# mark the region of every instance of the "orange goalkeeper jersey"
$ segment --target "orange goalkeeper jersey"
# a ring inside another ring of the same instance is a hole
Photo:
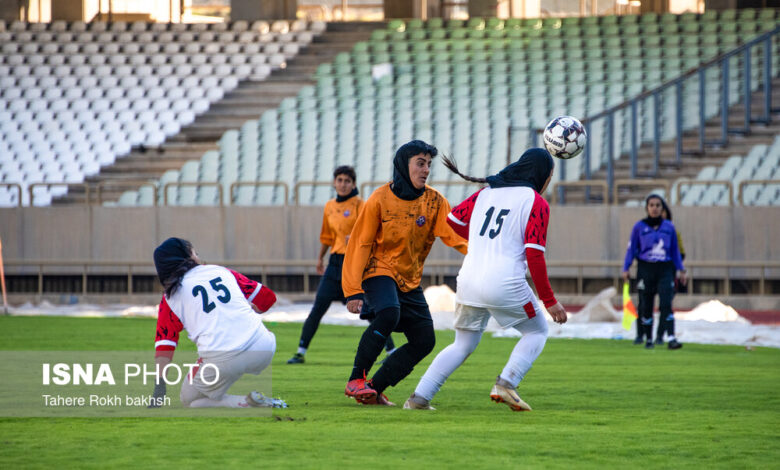
[[[391,276],[402,291],[408,292],[419,286],[425,260],[436,238],[464,254],[467,250],[467,241],[455,233],[446,221],[451,208],[448,201],[436,190],[428,186],[422,196],[412,201],[402,200],[394,195],[389,183],[377,188],[365,203],[353,228],[342,269],[342,286],[345,297],[363,293],[362,280],[378,276]]]
[[[331,254],[344,254],[346,250],[348,238],[356,221],[361,208],[363,204],[363,200],[359,196],[354,196],[342,202],[338,202],[335,198],[327,202],[324,209],[320,240],[323,245],[327,245],[331,247]]]

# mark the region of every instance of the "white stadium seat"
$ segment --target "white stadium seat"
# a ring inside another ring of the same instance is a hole
[[[297,34],[305,32],[307,23],[279,21],[270,25],[264,21],[191,25],[141,22],[70,22],[56,20],[52,23],[29,24],[19,21],[0,24],[0,163],[5,158],[43,162],[44,175],[52,181],[58,173],[71,182],[78,182],[131,151],[131,145],[159,145],[195,120],[196,115],[205,112],[228,91],[237,87],[240,79],[262,79],[270,75],[271,65],[278,66],[288,60],[283,54],[297,53],[297,46],[273,44],[264,48],[278,55],[267,60],[262,41],[272,41],[291,30]],[[36,204],[47,204],[53,194],[63,195],[66,188],[41,188],[36,190]],[[19,172],[22,179],[41,176],[41,166],[32,163]],[[8,171],[4,163],[0,169],[5,180]],[[9,119],[2,120],[3,113],[8,113]]]

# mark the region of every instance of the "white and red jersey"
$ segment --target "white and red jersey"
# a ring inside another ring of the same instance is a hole
[[[169,299],[164,295],[159,306],[155,347],[157,356],[164,355],[171,356],[178,343],[179,333],[182,329],[186,329],[191,340],[197,345],[199,352],[216,352],[241,351],[259,335],[267,332],[259,316],[253,309],[250,302],[262,312],[266,311],[276,302],[276,297],[272,290],[250,279],[239,273],[217,265],[200,265],[186,272],[179,287]]]
[[[471,196],[453,209],[448,217],[448,223],[462,236],[469,239],[468,253],[458,274],[456,300],[461,304],[478,307],[518,308],[528,304],[530,292],[526,279],[527,250],[541,256],[541,268],[529,259],[531,274],[540,296],[546,306],[554,305],[556,302],[549,287],[543,255],[546,245],[546,237],[549,218],[549,204],[530,187],[513,186],[498,188],[485,187]],[[543,279],[538,279],[541,270]]]

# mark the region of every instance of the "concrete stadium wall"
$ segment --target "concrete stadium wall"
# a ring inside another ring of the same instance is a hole
[[[192,240],[203,259],[239,263],[272,260],[310,260],[315,258],[319,247],[319,234],[322,207],[185,207],[123,208],[82,206],[49,208],[0,208],[0,234],[4,258],[8,260],[105,261],[124,261],[151,262],[152,251],[158,243],[171,235]],[[689,260],[734,261],[780,261],[780,209],[765,207],[673,207],[674,221],[683,237]],[[639,208],[552,206],[547,258],[551,261],[621,260],[633,224],[645,215]],[[458,260],[460,255],[437,241],[428,260]]]

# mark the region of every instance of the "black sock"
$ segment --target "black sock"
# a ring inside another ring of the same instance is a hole
[[[391,335],[389,335],[385,344],[385,349],[387,352],[391,351],[396,348],[395,347],[394,340],[393,340]]]

